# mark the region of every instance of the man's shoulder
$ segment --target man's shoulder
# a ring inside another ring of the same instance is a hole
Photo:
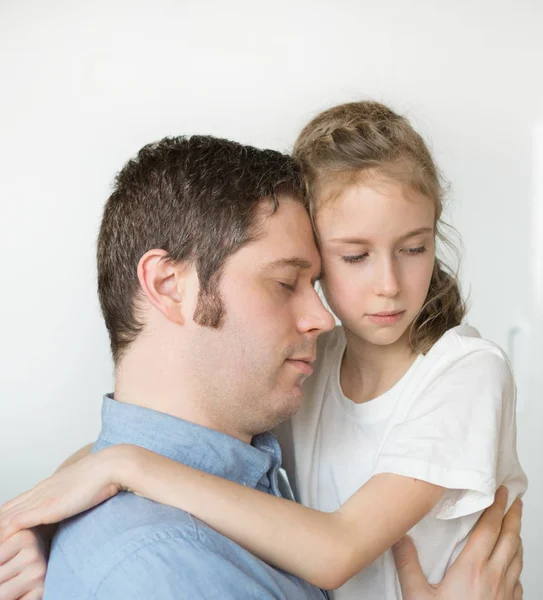
[[[174,527],[182,531],[184,535],[191,537],[197,537],[196,522],[190,514],[170,506],[160,504],[128,492],[120,492],[116,496],[92,509],[64,522],[59,529],[57,536],[58,541],[64,544],[75,540],[84,539],[87,544],[92,546],[101,547],[110,539],[115,538],[117,546],[121,538],[131,539],[139,536],[151,528],[164,528]],[[88,531],[92,529],[92,537],[88,536]]]
[[[260,598],[311,598],[320,596],[314,588],[290,575],[277,571],[232,541],[185,512],[126,493],[122,493],[105,503],[63,524],[54,540],[45,586],[45,600],[72,597],[88,600],[128,597],[139,600],[154,597],[170,599],[199,597],[229,599],[243,597]]]
[[[54,539],[49,564],[48,579],[54,578],[55,571],[61,574],[66,585],[71,575],[83,588],[94,590],[109,573],[120,565],[125,564],[128,557],[146,551],[153,552],[153,547],[162,545],[166,540],[170,545],[179,546],[180,550],[188,544],[203,545],[207,544],[207,536],[203,535],[200,530],[204,525],[185,512],[174,508],[156,503],[130,493],[123,492],[106,502],[63,523]],[[172,562],[176,558],[172,555]]]

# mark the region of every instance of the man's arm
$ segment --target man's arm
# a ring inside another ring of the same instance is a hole
[[[466,546],[449,570],[439,585],[429,585],[422,572],[415,547],[410,538],[404,538],[393,547],[393,551],[404,600],[457,600],[463,598],[474,600],[522,600],[522,589],[519,579],[522,569],[522,545],[520,536],[522,509],[522,502],[518,499],[503,518],[507,501],[507,491],[501,487],[496,496],[495,503],[483,513]]]

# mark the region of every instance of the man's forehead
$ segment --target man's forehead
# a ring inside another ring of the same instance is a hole
[[[320,259],[309,214],[303,205],[299,202],[283,198],[275,212],[271,209],[269,204],[263,206],[256,222],[252,241],[244,247],[252,254],[256,264],[271,268],[291,266],[300,269],[320,268]]]

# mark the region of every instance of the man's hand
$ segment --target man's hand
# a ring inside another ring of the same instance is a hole
[[[520,536],[522,505],[520,500],[516,500],[504,518],[507,501],[507,489],[499,488],[494,504],[483,513],[466,546],[448,571],[439,585],[429,585],[422,572],[415,547],[410,538],[406,537],[393,548],[394,556],[404,600],[522,600],[522,589],[519,579],[522,569],[522,546]]]
[[[0,543],[0,600],[42,600],[47,561],[47,542],[44,535],[35,530],[22,530]]]

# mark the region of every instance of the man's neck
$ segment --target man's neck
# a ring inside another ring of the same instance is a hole
[[[122,358],[116,369],[114,396],[115,400],[150,409],[212,429],[250,443],[252,436],[239,431],[222,417],[220,413],[190,374],[192,370],[188,364],[183,365],[179,358],[171,351],[162,352],[158,349],[135,341]]]

